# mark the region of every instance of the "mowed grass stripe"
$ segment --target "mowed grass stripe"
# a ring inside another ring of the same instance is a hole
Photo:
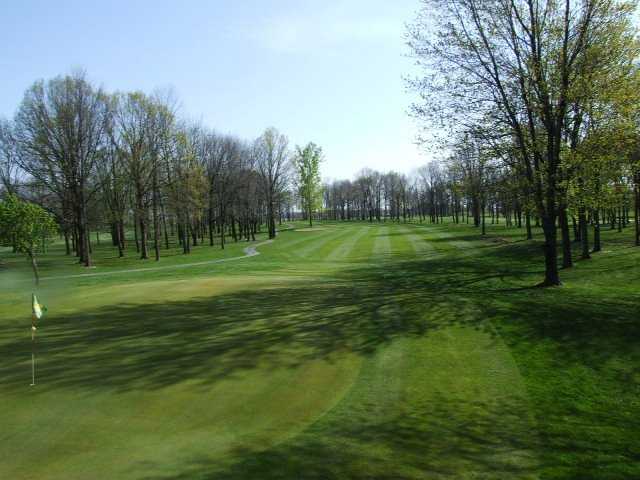
[[[357,263],[366,262],[371,260],[375,238],[379,229],[379,227],[368,224],[361,227],[364,233],[359,238],[345,259],[346,262]]]
[[[408,230],[403,226],[395,226],[391,228],[390,238],[392,254],[402,257],[408,257],[413,258],[415,255],[413,248],[407,236]]]
[[[374,237],[373,247],[371,252],[373,255],[375,261],[375,257],[380,255],[385,256],[391,254],[391,244],[389,234],[389,227],[384,226],[372,229],[372,234]]]
[[[315,245],[313,249],[306,254],[311,257],[315,261],[324,262],[327,256],[346,240],[360,230],[357,228],[336,229],[332,237],[325,240]]]
[[[413,250],[417,255],[421,255],[429,252],[433,252],[434,248],[433,244],[428,242],[424,237],[416,233],[416,228],[403,227],[402,230],[405,234],[406,239],[410,244]]]
[[[302,235],[307,235],[316,236],[309,242],[304,244],[303,248],[297,247],[293,254],[298,257],[304,258],[310,260],[320,260],[321,256],[317,254],[326,244],[332,241],[337,237],[342,237],[348,235],[350,231],[346,231],[336,228],[329,228],[321,233],[309,232],[299,233]]]
[[[325,258],[327,261],[340,261],[349,258],[354,249],[360,240],[366,235],[370,233],[370,229],[362,226],[351,228],[348,229],[350,234],[346,239],[342,239],[341,243],[332,250]]]
[[[300,252],[303,252],[313,244],[325,238],[329,238],[336,233],[331,229],[326,229],[322,230],[318,229],[317,231],[298,231],[294,230],[287,233],[287,239],[278,237],[278,241],[275,242],[277,259],[280,261],[285,260],[292,260],[300,256]]]
[[[430,225],[420,228],[422,231],[420,237],[431,245],[436,252],[443,254],[454,253],[460,249],[452,244],[453,238],[453,234],[445,230],[439,226]]]

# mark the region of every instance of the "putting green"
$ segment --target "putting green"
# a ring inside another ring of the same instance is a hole
[[[426,291],[411,269],[430,241],[416,227],[354,225],[303,236],[284,231],[276,242],[258,247],[262,255],[208,267],[94,277],[45,282],[39,294],[50,310],[40,327],[38,341],[38,385],[29,387],[30,347],[24,301],[29,295],[17,287],[2,297],[3,316],[0,343],[2,385],[0,420],[0,478],[41,479],[324,478],[534,478],[538,460],[529,440],[536,429],[528,407],[526,388],[512,355],[488,320],[480,319],[472,304],[459,297],[435,300],[438,293]]]

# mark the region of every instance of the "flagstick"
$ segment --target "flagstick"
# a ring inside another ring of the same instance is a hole
[[[32,382],[30,386],[35,386],[35,331],[33,327],[33,323],[32,324]],[[32,318],[32,322],[35,322],[34,321],[33,316]]]

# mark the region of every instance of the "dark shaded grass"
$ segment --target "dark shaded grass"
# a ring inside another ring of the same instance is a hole
[[[364,406],[359,412],[334,412],[332,422],[321,422],[302,434],[296,440],[267,451],[258,452],[245,449],[236,452],[242,461],[229,465],[216,464],[204,457],[191,460],[185,472],[172,476],[148,477],[154,480],[166,479],[177,480],[222,480],[259,478],[267,480],[288,479],[336,480],[345,478],[363,480],[372,478],[388,480],[463,478],[535,478],[535,463],[522,459],[521,448],[530,448],[537,440],[525,432],[514,432],[513,423],[521,411],[521,406],[503,402],[490,403],[478,402],[471,406],[467,402],[457,403],[445,395],[411,413],[401,413],[391,418],[380,418]],[[395,471],[388,470],[390,456],[398,467]],[[486,455],[493,449],[494,455]]]

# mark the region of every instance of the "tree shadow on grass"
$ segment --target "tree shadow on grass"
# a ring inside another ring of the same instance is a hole
[[[236,449],[226,460],[214,459],[203,456],[185,461],[182,472],[175,474],[146,476],[146,480],[167,480],[298,479],[336,480],[341,479],[363,480],[372,478],[389,480],[474,478],[537,479],[536,437],[530,432],[528,420],[522,417],[521,399],[505,398],[492,402],[455,400],[444,394],[434,396],[428,403],[414,402],[411,412],[402,412],[406,404],[398,404],[397,413],[380,416],[368,411],[366,405],[354,405],[347,402],[328,419],[320,421],[292,440],[267,450]]]
[[[486,318],[524,326],[511,341],[529,343],[550,339],[567,347],[565,359],[575,358],[596,368],[609,357],[635,350],[640,338],[640,326],[635,317],[633,300],[612,298],[607,302],[594,303],[578,294],[562,290],[528,290],[537,274],[528,267],[527,257],[503,255],[514,246],[473,257],[451,256],[418,261],[359,266],[342,272],[332,281],[315,280],[293,286],[265,288],[163,303],[110,305],[91,311],[50,318],[44,335],[37,341],[43,376],[51,387],[70,387],[84,385],[121,390],[164,387],[189,377],[210,383],[265,362],[278,366],[294,366],[311,359],[331,359],[332,355],[345,351],[367,355],[396,338],[426,335],[430,330],[454,323],[486,329]],[[7,386],[23,383],[23,364],[31,348],[22,330],[7,328],[0,336],[0,382]]]
[[[161,388],[189,379],[209,384],[262,364],[278,367],[293,367],[311,359],[328,359],[341,352],[369,355],[395,338],[425,335],[428,330],[443,325],[443,313],[457,290],[479,285],[491,278],[502,278],[509,273],[479,270],[471,263],[461,259],[454,263],[443,260],[358,268],[341,272],[333,281],[313,280],[295,285],[239,291],[228,294],[161,303],[111,305],[62,317],[51,315],[37,345],[41,376],[49,388],[81,387],[120,390]],[[0,382],[7,387],[24,383],[24,361],[29,359],[31,345],[24,337],[24,330],[6,328],[0,336]],[[451,308],[447,320],[456,321],[455,308]]]
[[[375,285],[314,282],[307,285],[236,292],[232,294],[156,304],[133,304],[111,305],[88,312],[59,317],[51,316],[37,346],[40,363],[40,374],[48,388],[80,387],[119,390],[162,388],[189,379],[210,384],[241,371],[265,364],[277,367],[293,367],[308,360],[321,358],[331,360],[332,355],[345,351],[367,354],[399,335],[421,335],[429,328],[424,320],[411,314],[412,305],[398,306],[399,310],[387,312],[384,305],[396,303],[382,296]],[[30,356],[30,344],[21,329],[9,328],[3,332],[0,347],[0,382],[6,387],[24,383],[24,363]]]

